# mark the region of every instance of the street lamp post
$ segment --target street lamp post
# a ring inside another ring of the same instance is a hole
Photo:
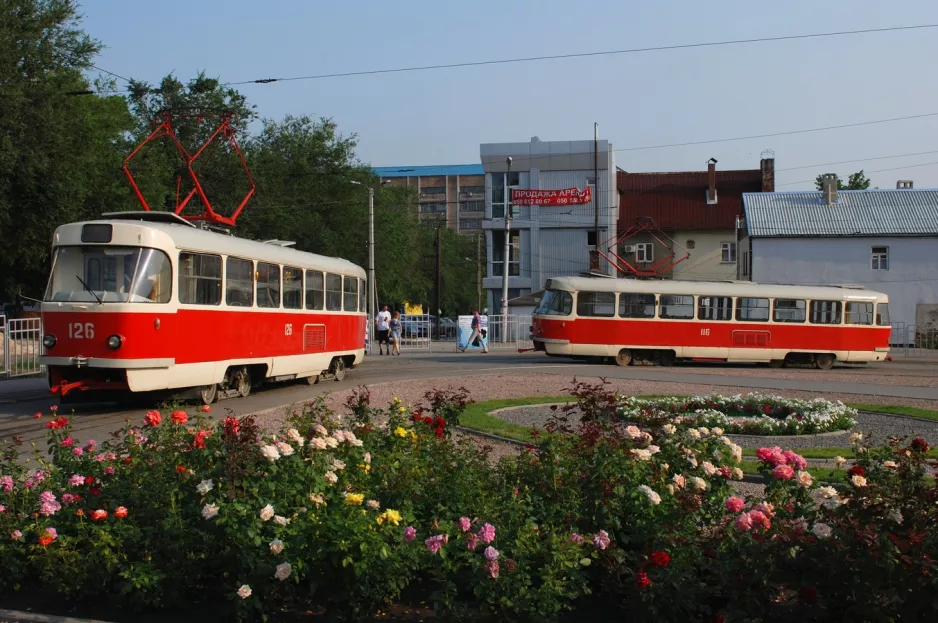
[[[367,295],[367,303],[369,346],[369,352],[371,352],[375,338],[376,298],[375,269],[374,246],[375,248],[374,233],[374,189],[368,185],[368,210],[369,214],[368,221],[369,225],[368,230],[368,248],[367,285],[368,290]],[[350,180],[351,184],[362,186],[363,185],[360,181]],[[381,181],[381,185],[386,185],[388,181]]]
[[[503,268],[503,278],[501,304],[502,320],[502,339],[503,343],[507,343],[508,339],[508,311],[509,275],[510,236],[511,198],[511,169],[512,159],[510,156],[506,158],[507,172],[505,183],[506,187],[505,214],[505,222]]]

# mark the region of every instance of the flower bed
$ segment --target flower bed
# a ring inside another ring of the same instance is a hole
[[[450,434],[469,398],[464,392],[433,392],[415,410],[396,402],[381,411],[371,407],[364,389],[349,401],[344,423],[317,401],[294,415],[278,436],[262,435],[251,418],[228,418],[214,425],[184,411],[151,412],[104,444],[72,438],[67,417],[46,419],[53,459],[38,457],[25,466],[11,444],[0,466],[0,602],[22,585],[67,598],[89,614],[101,596],[122,608],[152,611],[208,601],[225,621],[312,612],[348,619],[373,614],[390,603],[428,604],[441,616],[475,620],[554,620],[561,616],[666,621],[824,619],[834,613],[869,620],[901,612],[901,620],[927,620],[931,615],[938,568],[930,555],[938,546],[938,494],[924,482],[924,442],[860,449],[859,464],[845,478],[846,493],[823,489],[827,502],[819,507],[810,500],[814,484],[800,456],[774,447],[758,451],[769,486],[764,500],[734,498],[728,481],[739,478],[740,447],[711,429],[702,432],[687,421],[625,425],[600,416],[618,408],[617,397],[582,385],[575,391],[585,421],[571,429],[558,414],[543,444],[493,466],[473,443],[454,440]]]
[[[855,418],[857,411],[838,401],[834,402],[822,399],[802,400],[752,393],[745,397],[740,395],[730,396],[714,395],[703,397],[682,398],[678,397],[649,399],[630,397],[621,397],[619,416],[625,419],[635,419],[653,417],[671,417],[675,421],[703,427],[718,427],[730,434],[761,435],[798,435],[850,430],[856,423]]]

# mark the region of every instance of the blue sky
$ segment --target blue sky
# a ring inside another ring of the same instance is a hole
[[[938,53],[938,28],[915,31],[405,73],[248,85],[240,87],[263,117],[306,114],[334,118],[343,133],[359,135],[359,158],[375,166],[478,163],[480,142],[592,139],[594,120],[615,149],[752,135],[938,112],[938,89],[933,70]],[[938,1],[926,0],[789,0],[782,2],[723,0],[659,0],[652,2],[609,0],[346,1],[306,0],[163,0],[156,4],[133,0],[84,0],[84,27],[107,46],[96,64],[118,74],[155,82],[171,71],[184,81],[200,71],[231,81],[595,51],[938,22]],[[630,171],[704,170],[707,158],[717,157],[719,169],[756,168],[763,149],[775,150],[778,190],[809,188],[811,183],[795,183],[829,170],[844,176],[863,167],[867,171],[935,162],[928,166],[869,174],[875,185],[890,189],[898,179],[913,179],[916,187],[938,187],[938,153],[787,171],[791,167],[938,150],[938,116],[856,128],[716,144],[617,153],[617,166]]]

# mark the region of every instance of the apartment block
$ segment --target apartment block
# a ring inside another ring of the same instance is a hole
[[[446,227],[461,233],[476,233],[481,231],[485,210],[485,172],[481,164],[462,165],[385,167],[374,167],[375,174],[392,186],[413,188],[417,192],[420,220],[430,224],[443,220]]]

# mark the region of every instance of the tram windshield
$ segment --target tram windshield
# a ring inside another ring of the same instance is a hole
[[[534,313],[541,315],[571,315],[573,306],[573,298],[570,292],[555,290],[546,290],[542,296],[540,303]]]
[[[43,300],[53,302],[130,303],[169,303],[172,290],[172,268],[170,260],[166,254],[159,250],[147,248],[97,245],[58,247],[55,253],[52,272]]]

